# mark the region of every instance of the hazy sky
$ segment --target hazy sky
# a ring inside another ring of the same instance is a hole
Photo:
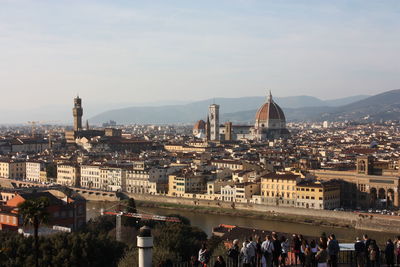
[[[215,0],[149,1],[84,1],[0,0],[0,92],[2,108],[12,107],[17,103],[26,107],[37,107],[49,104],[71,104],[73,96],[78,92],[85,99],[85,103],[149,102],[171,100],[196,100],[217,97],[233,97],[263,95],[268,87],[277,96],[302,95],[313,95],[324,99],[359,94],[372,94],[400,87],[400,1],[309,1],[294,0],[290,1]]]

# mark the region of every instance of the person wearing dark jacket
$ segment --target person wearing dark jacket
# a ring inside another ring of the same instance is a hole
[[[239,255],[240,255],[239,240],[237,239],[235,239],[231,248],[230,247],[227,253],[227,256],[232,259],[233,265],[235,267],[239,266],[238,265]]]
[[[215,261],[214,267],[226,267],[226,264],[222,256],[218,256],[217,259],[216,263]]]
[[[273,245],[274,249],[273,254],[273,263],[274,267],[279,267],[280,265],[279,261],[282,251],[281,243],[279,239],[278,240],[278,236],[276,233],[272,233]]]
[[[391,239],[388,239],[387,243],[386,244],[385,251],[385,255],[386,263],[388,267],[394,267],[394,256],[395,258],[394,252],[395,248],[394,244]]]
[[[328,239],[328,246],[329,262],[329,266],[332,267],[337,267],[338,260],[338,256],[340,249],[338,241],[336,239],[334,234],[331,234]]]
[[[366,233],[365,235],[364,233],[363,237],[365,246],[365,250],[366,266],[368,267],[372,266],[371,265],[369,254],[369,248],[371,241],[371,240]]]
[[[365,254],[366,248],[364,243],[358,236],[354,245],[355,251],[355,256],[357,267],[364,267],[365,263]]]

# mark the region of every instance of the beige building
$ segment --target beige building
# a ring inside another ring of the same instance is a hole
[[[67,186],[75,187],[80,185],[80,169],[78,165],[63,163],[59,163],[61,164],[57,164],[57,176],[56,183],[59,184]]]
[[[147,168],[143,165],[141,166],[137,166],[132,170],[127,170],[126,185],[126,191],[130,193],[147,194],[165,194],[168,190],[168,175],[173,169],[159,167]]]
[[[278,205],[289,206],[294,206],[296,201],[296,183],[301,179],[299,175],[295,175],[290,173],[284,174],[268,174],[261,177],[261,196],[259,200],[261,202],[260,204]]]
[[[252,199],[253,195],[258,195],[260,192],[260,183],[256,183],[246,182],[244,183],[239,183],[232,185],[228,185],[221,187],[220,199],[223,201],[234,202],[248,202]]]
[[[206,193],[206,176],[196,176],[192,174],[194,173],[190,173],[184,174],[180,173],[178,174],[173,174],[169,175],[169,184],[168,195],[173,196],[183,196],[186,194],[202,194]]]
[[[398,170],[386,170],[378,167],[377,164],[372,157],[358,157],[356,170],[352,171],[318,170],[312,170],[310,173],[320,180],[327,181],[336,180],[340,182],[341,186],[341,206],[355,208],[360,207],[365,209],[368,208],[383,208],[400,207],[400,201],[399,197],[400,187],[400,176]]]
[[[126,191],[126,185],[127,169],[122,167],[110,166],[105,166],[107,167],[102,167],[100,170],[100,175],[101,181],[103,181],[107,183],[106,191]]]
[[[165,150],[169,151],[170,152],[197,152],[202,153],[210,150],[209,148],[205,147],[199,147],[189,146],[181,144],[169,144],[164,146]]]
[[[26,165],[25,161],[21,161],[5,159],[1,159],[3,160],[0,160],[0,178],[13,179],[25,179],[26,173]]]
[[[242,170],[244,169],[243,164],[241,161],[231,160],[212,160],[211,163],[211,165],[221,169],[230,169],[234,171],[237,170]]]
[[[297,202],[296,206],[301,208],[322,209],[332,209],[340,207],[340,185],[335,182],[319,182],[307,181],[303,181],[298,183],[296,188],[297,194]]]
[[[45,171],[45,167],[44,163],[36,161],[27,161],[26,164],[26,180],[34,182],[43,182],[43,177],[42,179],[43,173],[41,172]]]
[[[80,172],[80,186],[83,188],[106,190],[107,188],[107,181],[103,179],[100,175],[100,173],[101,165],[81,165]]]

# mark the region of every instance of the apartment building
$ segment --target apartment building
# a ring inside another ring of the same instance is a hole
[[[206,180],[207,180],[205,176],[197,175],[192,174],[194,173],[182,173],[178,174],[173,174],[169,175],[169,184],[168,195],[173,196],[183,196],[186,194],[204,194],[206,191]]]
[[[290,173],[279,174],[274,173],[268,174],[261,177],[261,195],[260,199],[261,203],[276,205],[293,206],[295,205],[296,197],[296,183],[301,179],[299,175],[295,175]]]
[[[82,188],[95,189],[106,190],[107,188],[107,180],[103,179],[100,175],[101,165],[81,165],[80,170],[80,185]]]
[[[126,186],[127,168],[123,167],[119,167],[110,165],[111,166],[103,166],[100,170],[100,179],[102,182],[102,187],[106,186],[106,190],[109,191],[126,191]]]
[[[217,168],[224,169],[239,170],[243,170],[244,168],[243,164],[241,161],[233,160],[212,160],[211,163],[212,166],[216,166]]]
[[[45,165],[43,162],[35,161],[27,161],[26,164],[26,180],[34,182],[44,182],[43,177],[43,170],[45,173]]]
[[[296,206],[298,207],[316,209],[332,209],[340,207],[340,184],[336,182],[303,181],[298,183],[296,187],[297,195],[297,202]]]
[[[0,162],[0,178],[13,179],[25,179],[26,171],[26,166],[25,161],[14,160],[6,159],[1,159]]]
[[[228,184],[222,187],[221,188],[220,195],[220,199],[224,201],[233,202],[249,202],[251,198],[252,200],[253,195],[258,195],[260,192],[260,184],[258,183],[247,182],[243,183],[239,183],[232,185]]]
[[[57,184],[59,184],[67,186],[75,187],[80,185],[80,169],[78,165],[67,163],[59,163],[61,164],[57,164],[57,176],[56,180]]]

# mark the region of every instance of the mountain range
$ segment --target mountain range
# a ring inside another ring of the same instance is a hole
[[[256,96],[252,97],[230,98],[218,98],[192,102],[181,100],[160,103],[136,104],[132,105],[126,102],[122,104],[115,103],[84,105],[84,118],[89,118],[90,124],[100,124],[110,120],[114,120],[121,124],[178,124],[193,123],[200,119],[206,119],[209,105],[215,103],[220,105],[220,122],[228,121],[244,124],[254,122],[254,117],[258,108],[266,101],[266,97]],[[400,88],[372,96],[364,95],[357,95],[349,97],[325,100],[310,96],[273,97],[273,98],[282,108],[288,121],[341,121],[345,120],[360,121],[398,120],[400,116]],[[22,123],[31,120],[44,120],[49,123],[58,124],[72,123],[72,106],[53,106],[25,110],[20,108],[13,110],[0,110],[0,123]]]
[[[114,120],[122,124],[131,124],[136,123],[140,124],[151,123],[159,124],[178,123],[192,123],[200,119],[206,119],[209,104],[215,103],[220,105],[221,121],[229,120],[233,122],[248,123],[252,122],[257,109],[266,101],[266,97],[258,97],[224,98],[219,98],[203,100],[181,105],[145,106],[136,106],[125,108],[106,111],[91,118],[89,122],[97,124],[110,120]],[[273,99],[284,109],[288,120],[303,120],[301,114],[297,114],[297,110],[305,109],[308,113],[316,109],[320,110],[323,107],[330,110],[332,108],[353,103],[370,97],[366,95],[360,95],[330,100],[322,100],[316,97],[304,96],[278,97]]]

